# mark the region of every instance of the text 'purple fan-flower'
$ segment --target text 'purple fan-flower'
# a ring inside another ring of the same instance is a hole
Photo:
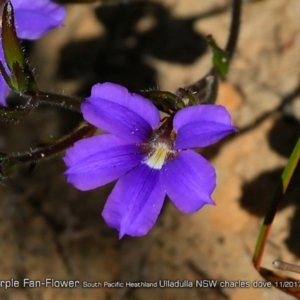
[[[209,146],[237,129],[231,125],[231,117],[224,107],[216,105],[198,105],[185,108],[181,110],[172,118],[168,118],[161,124],[159,111],[150,101],[137,94],[131,94],[124,87],[110,83],[105,83],[93,86],[91,95],[81,107],[85,120],[108,133],[88,138],[75,143],[73,147],[67,150],[64,160],[68,168],[66,172],[67,180],[80,190],[90,190],[118,179],[116,184],[106,203],[102,214],[107,224],[118,230],[120,239],[123,235],[139,236],[144,235],[153,227],[161,210],[166,194],[170,198],[177,208],[184,213],[192,213],[197,211],[206,204],[214,204],[211,195],[216,185],[216,175],[213,166],[201,156],[190,148]]]
[[[14,9],[14,13],[16,26],[17,36],[21,39],[36,40],[52,29],[62,25],[66,14],[65,8],[49,0],[10,0],[11,3]],[[9,91],[9,88],[1,75],[0,78],[0,104],[6,105],[5,99]],[[0,26],[0,60],[5,65],[4,55],[2,46],[1,31],[2,26]],[[1,18],[4,5],[8,1],[4,0],[0,0],[0,25],[2,22]]]

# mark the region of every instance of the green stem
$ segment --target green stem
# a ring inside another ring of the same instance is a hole
[[[34,107],[35,106],[29,105],[25,105],[27,106],[19,106],[15,108],[4,107],[0,107],[0,121],[4,121],[17,122],[22,118],[23,118],[29,114]]]
[[[300,158],[300,138],[299,138],[293,151],[283,172],[281,178],[281,180],[276,190],[273,200],[265,217],[265,219],[261,228],[258,239],[256,245],[253,258],[254,267],[259,271],[261,263],[263,253],[266,245],[266,241],[270,231],[272,223],[275,217],[278,206],[286,191],[291,179]]]

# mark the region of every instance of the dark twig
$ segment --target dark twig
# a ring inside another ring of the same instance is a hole
[[[225,46],[225,50],[228,54],[230,60],[231,59],[236,49],[236,47],[239,35],[241,18],[241,14],[242,0],[233,0],[232,7],[231,21],[229,35],[226,47]]]
[[[85,137],[93,135],[95,133],[96,129],[94,126],[88,123],[84,123],[78,127],[70,134],[60,139],[56,142],[39,148],[34,149],[29,152],[21,154],[13,154],[4,159],[8,161],[16,164],[29,163],[34,162],[50,157],[59,153],[65,150],[73,145],[76,141],[80,140]]]
[[[61,94],[57,94],[48,92],[39,91],[36,97],[38,101],[38,105],[43,104],[61,107],[67,109],[72,110],[77,112],[81,112],[80,107],[84,99],[78,98],[71,96]]]
[[[26,116],[31,112],[37,107],[41,105],[46,105],[55,106],[81,113],[80,107],[84,99],[66,95],[58,94],[47,92],[40,91],[36,93],[25,92],[21,95],[28,99],[26,104],[22,106],[12,107],[14,108],[8,107],[0,107],[0,121],[17,122]]]

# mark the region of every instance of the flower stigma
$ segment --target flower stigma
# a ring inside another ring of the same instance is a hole
[[[167,159],[171,159],[175,157],[178,151],[173,150],[174,141],[176,135],[171,126],[172,124],[173,117],[170,117],[162,124],[157,131],[155,131],[152,138],[148,144],[143,144],[144,148],[148,154],[144,161],[150,168],[160,170]]]

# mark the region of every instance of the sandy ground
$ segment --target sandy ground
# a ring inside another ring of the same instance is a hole
[[[290,297],[274,288],[254,287],[263,284],[263,280],[253,267],[251,261],[258,232],[283,168],[300,132],[299,60],[300,44],[300,2],[296,0],[267,0],[263,1],[245,1],[242,14],[242,25],[238,47],[227,81],[220,85],[218,101],[229,109],[240,132],[204,151],[203,155],[208,158],[217,170],[218,184],[213,197],[217,205],[205,207],[193,215],[183,215],[167,200],[156,225],[147,236],[140,238],[126,237],[119,241],[117,231],[108,227],[101,218],[100,213],[113,184],[83,194],[67,183],[63,174],[65,167],[60,156],[38,164],[31,174],[27,166],[19,168],[13,177],[1,186],[0,219],[0,280],[12,280],[23,282],[24,278],[34,281],[48,279],[81,281],[77,288],[6,288],[0,281],[0,299],[37,300],[127,299],[134,300],[161,299],[172,300],[187,299],[214,300],[289,299]],[[211,54],[205,43],[205,35],[212,34],[220,45],[226,44],[230,19],[229,1],[221,0],[200,1],[196,0],[159,0],[153,1],[124,1],[120,4],[106,5],[69,5],[66,26],[51,33],[31,46],[30,61],[42,89],[84,96],[89,95],[91,86],[97,82],[110,81],[120,83],[135,91],[156,87],[171,91],[194,82],[206,73],[211,64]],[[24,151],[44,139],[61,136],[71,130],[79,120],[76,114],[53,108],[40,108],[18,124],[0,124],[0,151]],[[272,260],[277,259],[300,264],[299,181],[299,167],[275,220],[263,261],[263,267],[272,268]],[[126,282],[151,282],[160,284],[162,288],[132,288],[124,286]],[[196,287],[196,280],[218,280],[219,288]],[[104,288],[104,282],[123,282],[124,288]],[[165,280],[172,282],[179,280],[186,287],[169,289]],[[102,284],[101,288],[84,288],[84,282]],[[227,281],[227,288],[219,287]]]

